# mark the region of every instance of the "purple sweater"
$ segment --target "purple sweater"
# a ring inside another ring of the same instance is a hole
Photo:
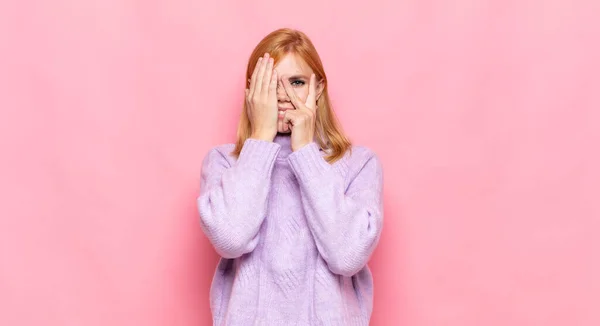
[[[369,148],[356,146],[341,159],[333,164],[327,163],[324,158],[325,153],[313,142],[292,153],[290,135],[277,134],[273,142],[251,139],[246,140],[238,159],[232,156],[233,144],[220,145],[212,149],[203,160],[200,193],[197,200],[202,230],[221,257],[214,276],[210,292],[210,303],[214,325],[368,325],[373,307],[373,279],[367,263],[379,240],[383,222],[382,188],[383,184],[382,168],[378,158]]]

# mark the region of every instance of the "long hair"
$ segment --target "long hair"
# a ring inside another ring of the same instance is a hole
[[[328,87],[327,78],[320,58],[314,46],[310,40],[303,32],[288,28],[282,28],[272,32],[262,39],[251,54],[247,65],[246,80],[251,78],[257,59],[267,52],[274,60],[274,65],[287,54],[295,54],[304,60],[312,69],[316,76],[316,81],[323,80],[324,88],[317,102],[316,118],[315,141],[327,154],[325,158],[327,162],[333,163],[343,157],[347,150],[351,150],[351,142],[344,133],[331,105],[328,93]],[[243,108],[240,118],[237,133],[237,142],[232,154],[238,157],[245,141],[250,137],[252,131],[250,121],[248,117],[246,102],[244,101]],[[246,87],[249,88],[250,82],[246,82]]]

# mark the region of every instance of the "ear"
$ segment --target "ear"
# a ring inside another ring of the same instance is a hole
[[[324,89],[325,83],[323,79],[321,79],[317,84],[316,90],[317,92],[316,96],[316,100],[320,100],[319,99],[321,96]]]

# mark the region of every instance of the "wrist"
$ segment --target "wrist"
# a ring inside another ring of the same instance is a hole
[[[258,132],[253,132],[250,137],[250,138],[260,140],[272,142],[273,141],[275,136],[273,133],[267,132],[260,132],[256,131]]]
[[[306,140],[300,142],[292,143],[292,151],[295,152],[312,143],[314,141],[310,140]]]

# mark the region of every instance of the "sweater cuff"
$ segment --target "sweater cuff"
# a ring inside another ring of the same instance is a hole
[[[281,146],[277,143],[261,140],[251,138],[247,138],[244,144],[237,161],[239,165],[247,167],[261,173],[268,173],[271,169],[280,150]]]
[[[288,158],[289,163],[297,177],[301,180],[310,180],[320,176],[331,168],[330,164],[325,160],[320,151],[318,144],[313,142],[304,146],[298,150],[290,154]]]

